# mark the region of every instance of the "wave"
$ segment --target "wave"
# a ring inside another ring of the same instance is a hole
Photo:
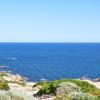
[[[0,58],[1,59],[12,60],[16,60],[18,58],[13,57],[11,58]]]

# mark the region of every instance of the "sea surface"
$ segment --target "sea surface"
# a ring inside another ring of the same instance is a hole
[[[8,68],[0,68],[1,72],[3,70],[10,70],[15,74],[19,74],[29,78],[30,80],[34,81],[38,81],[41,79],[53,80],[57,79],[66,78],[79,78],[83,76],[89,77],[92,78],[100,78],[100,44],[98,43],[0,43],[0,66],[8,66]]]

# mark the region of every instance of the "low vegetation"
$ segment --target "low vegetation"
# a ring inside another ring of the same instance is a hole
[[[41,100],[40,98],[42,98],[46,97],[46,98],[50,97],[54,97],[55,99],[56,100],[100,100],[100,89],[98,89],[93,85],[92,85],[85,81],[74,79],[66,79],[58,80],[47,82],[48,81],[43,82],[39,82],[33,86],[33,89],[38,89],[38,91],[34,96],[39,97],[38,98],[32,97],[34,95],[26,95],[28,94],[24,91],[12,89],[11,90],[8,84],[11,83],[18,84],[20,84],[15,82],[17,81],[10,81],[4,80],[3,76],[6,76],[6,73],[1,73],[0,76],[0,100],[39,100],[37,99],[39,98]],[[21,79],[20,85],[24,86],[25,85],[25,81],[22,81]]]
[[[62,80],[57,80],[49,82],[40,82],[33,86],[34,87],[40,87],[40,89],[37,94],[38,95],[49,95],[51,94],[56,95],[56,99],[58,100],[65,100],[67,99],[57,99],[57,98],[61,97],[59,98],[69,98],[68,100],[100,100],[99,95],[100,97],[100,89],[98,89],[93,85],[92,85],[87,82],[81,80],[71,79],[64,79]]]
[[[80,89],[84,92],[90,93],[91,94],[100,96],[100,89],[98,89],[93,85],[92,85],[87,82],[80,80],[68,80],[76,84],[80,87],[82,88]]]
[[[73,93],[68,96],[63,96],[59,97],[61,96],[56,96],[55,100],[100,100],[100,97],[97,97],[90,94],[84,93]]]
[[[0,100],[38,100],[32,97],[33,96],[28,96],[27,94],[20,91],[12,90],[14,91],[0,91]]]
[[[0,77],[3,76],[7,76],[7,72],[0,72]]]
[[[10,88],[7,83],[0,83],[0,90],[6,90],[6,91],[10,89]]]
[[[4,92],[3,94],[3,91],[0,95],[0,100],[24,100],[24,98],[16,95],[11,94],[13,93],[8,93]]]

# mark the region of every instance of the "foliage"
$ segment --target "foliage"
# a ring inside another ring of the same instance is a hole
[[[84,93],[74,92],[75,93],[71,93],[69,96],[73,99],[71,100],[93,100],[97,99],[97,97],[92,95],[88,93]]]
[[[14,90],[11,90],[7,91],[0,91],[0,100],[38,100],[32,96],[26,94],[26,92],[22,91]]]
[[[34,86],[32,87],[35,87],[39,85],[42,87],[38,93],[36,93],[40,95],[45,94],[52,94],[50,93],[56,94],[56,91],[58,87],[60,87],[59,83],[60,84],[63,82],[70,82],[76,84],[79,88],[80,86],[81,91],[85,93],[89,93],[96,96],[100,96],[100,89],[98,89],[93,85],[89,84],[88,82],[74,79],[64,79],[62,80],[57,80],[49,82],[40,82],[38,83]]]
[[[59,96],[57,94],[55,100],[72,100],[72,98],[68,96]]]
[[[95,95],[100,95],[100,89],[98,89],[93,85],[92,85],[85,81],[77,80],[69,80],[72,82],[76,84],[80,87],[82,88],[80,89],[84,92],[87,92],[92,94]]]
[[[7,76],[7,72],[0,72],[0,76]]]
[[[88,93],[82,93],[78,92],[74,92],[72,93],[68,94],[70,95],[59,96],[57,95],[55,100],[100,100],[100,97],[97,97],[92,95]]]
[[[42,87],[38,93],[36,94],[40,95],[45,94],[55,93],[55,88],[52,83],[50,83],[44,82],[42,85]]]
[[[0,90],[9,90],[10,89],[7,83],[0,83]]]
[[[59,84],[59,86],[56,90],[56,95],[61,95],[59,96],[67,95],[74,92],[79,92],[80,90],[80,88],[75,84],[71,82],[61,82],[63,83]]]
[[[4,80],[4,79],[1,75],[0,78],[0,83],[6,83],[8,81]]]
[[[61,96],[56,96],[55,100],[100,100],[100,98],[94,96],[89,94],[81,93],[81,94],[70,96],[63,96],[59,97]]]
[[[24,100],[24,98],[16,95],[11,94],[13,93],[2,91],[0,91],[0,100]]]

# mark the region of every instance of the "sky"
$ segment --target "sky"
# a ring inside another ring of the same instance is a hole
[[[0,42],[100,42],[100,0],[0,0]]]

